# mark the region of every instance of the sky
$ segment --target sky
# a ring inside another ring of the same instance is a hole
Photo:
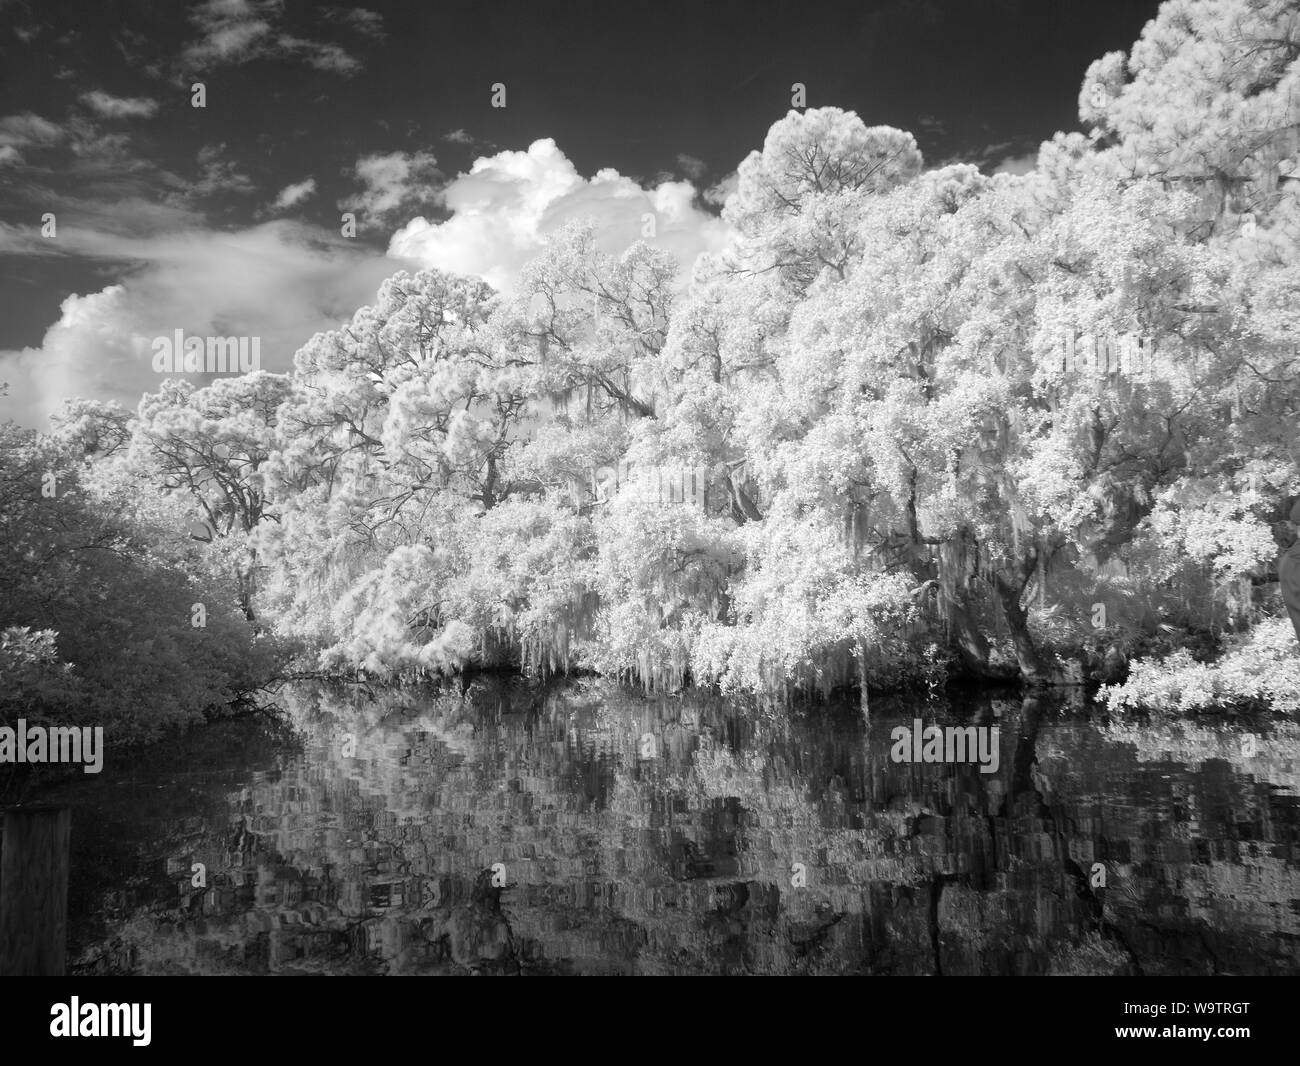
[[[595,217],[606,249],[615,253],[641,236],[644,213],[656,215],[656,240],[684,264],[727,240],[719,213],[740,162],[791,107],[793,84],[805,85],[807,106],[852,109],[869,125],[891,125],[913,133],[930,167],[959,160],[1022,173],[1054,131],[1080,129],[1076,100],[1087,63],[1108,51],[1128,49],[1159,5],[1138,0],[749,0],[657,4],[367,1],[364,7],[283,0],[81,0],[0,0],[0,382],[0,416],[37,427],[70,396],[117,401],[131,409],[161,381],[151,367],[153,338],[171,335],[260,337],[263,369],[286,371],[297,348],[373,300],[380,281],[401,269],[436,268],[481,276],[504,291],[551,231],[575,217]]]

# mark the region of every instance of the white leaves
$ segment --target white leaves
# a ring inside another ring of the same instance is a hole
[[[884,125],[867,129],[855,113],[831,107],[791,113],[770,128],[762,152],[753,152],[738,168],[739,188],[728,202],[723,216],[742,228],[790,213],[798,213],[810,195],[847,190],[882,192],[915,176],[921,168],[921,156],[911,135]]]
[[[716,681],[726,690],[771,690],[792,682],[809,682],[838,662],[842,667],[863,645],[876,654],[880,646],[896,638],[915,613],[907,585],[901,576],[860,572],[839,531],[823,514],[802,519],[780,513],[770,514],[763,523],[745,526],[738,534],[746,544],[746,571],[732,586],[734,618],[705,623],[691,663],[699,676]]]
[[[1041,548],[1080,560],[1122,544],[1149,585],[1196,559],[1223,581],[1237,581],[1268,554],[1259,501],[1223,489],[1195,501],[1186,493],[1204,474],[1230,479],[1255,453],[1277,488],[1294,480],[1295,338],[1300,330],[1297,194],[1262,177],[1271,150],[1238,128],[1248,118],[1271,136],[1299,117],[1281,90],[1297,80],[1271,45],[1244,55],[1238,30],[1271,42],[1286,12],[1281,0],[1186,0],[1163,7],[1131,57],[1115,51],[1088,68],[1079,111],[1099,136],[1059,135],[1042,147],[1033,174],[987,178],[967,164],[925,172],[912,136],[831,107],[788,114],[742,164],[725,215],[738,232],[725,250],[700,262],[684,294],[672,259],[644,242],[610,256],[592,223],[561,226],[504,302],[483,284],[430,271],[396,273],[346,327],[316,336],[297,353],[292,379],[221,383],[203,390],[171,382],[141,405],[135,450],[203,501],[270,501],[279,523],[253,533],[267,566],[266,596],[283,630],[324,644],[327,661],[378,670],[445,669],[499,638],[536,669],[583,663],[669,687],[692,675],[745,689],[824,680],[864,656],[873,670],[915,637],[916,609],[908,590],[936,571],[950,593],[975,573],[1018,576]],[[585,490],[593,470],[619,465],[708,468],[710,512],[624,491],[597,505]],[[1062,371],[1062,347],[1088,334],[1104,341],[1132,333],[1156,342],[1148,376]],[[1209,187],[1226,175],[1259,224],[1251,241],[1225,238]],[[68,433],[69,442],[98,432],[93,417]]]
[[[1188,479],[1181,482],[1160,494],[1155,507],[1145,520],[1140,536],[1159,542],[1164,577],[1187,560],[1211,566],[1217,581],[1223,583],[1247,577],[1260,565],[1273,559],[1278,552],[1270,528],[1250,510],[1250,500],[1228,486],[1218,486]]]

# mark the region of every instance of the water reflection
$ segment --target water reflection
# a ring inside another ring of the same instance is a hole
[[[71,941],[75,973],[864,973],[869,974],[1300,973],[1299,738],[1294,727],[1244,736],[1191,725],[1107,724],[1098,709],[1033,698],[925,706],[876,700],[869,728],[852,705],[787,713],[694,697],[649,698],[591,680],[542,692],[520,684],[476,682],[464,699],[302,685],[283,694],[293,735],[257,722],[225,723],[86,781],[68,781],[58,797],[75,805]],[[999,725],[1000,767],[892,762],[890,729],[919,717],[928,723]],[[206,866],[206,888],[193,886],[193,863]]]

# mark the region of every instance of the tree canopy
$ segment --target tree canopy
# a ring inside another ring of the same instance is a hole
[[[1260,655],[1276,681],[1294,671],[1271,620],[1277,524],[1300,489],[1298,418],[1300,15],[1286,0],[1170,0],[1129,52],[1103,55],[1084,73],[1078,104],[1086,133],[1062,133],[1043,144],[1030,174],[988,176],[966,163],[927,169],[912,135],[834,107],[789,112],[742,163],[723,213],[733,236],[686,279],[651,239],[613,256],[600,251],[594,222],[561,227],[510,294],[434,270],[396,273],[349,322],[306,342],[287,375],[257,373],[198,387],[170,380],[132,415],[86,402],[71,403],[55,439],[8,443],[33,478],[43,448],[107,501],[129,484],[149,484],[207,524],[202,572],[226,575],[243,617],[325,669],[397,677],[503,662],[542,671],[587,667],[661,688],[696,682],[744,692],[933,683],[953,673],[1038,683],[1088,676],[1117,682],[1141,656]],[[32,576],[12,620],[58,634],[58,655],[68,657],[66,612],[39,608]],[[75,512],[79,538],[104,549],[127,534]],[[1121,698],[1140,702],[1153,674],[1143,665]],[[1256,698],[1225,681],[1215,699]]]

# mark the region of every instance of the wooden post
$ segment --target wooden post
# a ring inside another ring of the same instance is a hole
[[[0,976],[63,976],[65,972],[70,826],[70,808],[17,807],[6,811],[0,855]]]

